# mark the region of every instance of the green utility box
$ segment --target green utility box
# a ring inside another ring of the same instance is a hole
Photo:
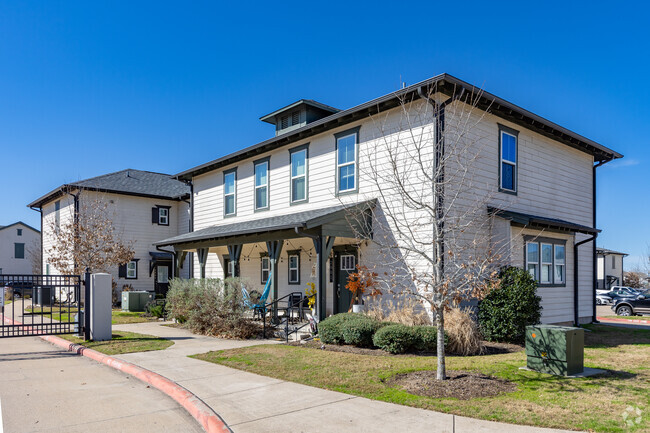
[[[122,293],[122,300],[121,307],[122,311],[141,312],[145,310],[145,306],[151,301],[152,301],[154,296],[153,292],[141,291],[127,291]]]
[[[526,327],[526,345],[527,367],[532,370],[555,375],[570,376],[584,372],[584,330],[580,328],[550,325],[533,325]]]

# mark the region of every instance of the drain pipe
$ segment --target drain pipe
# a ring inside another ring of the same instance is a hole
[[[574,268],[573,295],[574,317],[574,326],[579,327],[579,296],[578,283],[579,279],[578,274],[578,247],[583,244],[593,241],[597,238],[597,234],[595,234],[589,238],[574,244]]]
[[[594,241],[592,254],[593,256],[593,263],[592,267],[593,271],[593,289],[592,312],[592,323],[598,323],[597,316],[596,298],[597,280],[597,265],[596,244]],[[600,166],[610,161],[611,160],[604,160],[599,162],[593,166],[592,183],[593,216],[592,214],[593,227],[596,228],[597,227],[596,222],[596,199],[596,169]]]

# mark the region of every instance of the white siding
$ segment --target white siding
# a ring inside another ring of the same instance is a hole
[[[23,224],[16,224],[0,228],[0,274],[33,274],[34,272],[30,251],[40,251],[40,241],[41,237],[39,233],[28,227]],[[15,258],[15,244],[20,243],[24,244],[24,258]],[[22,230],[22,235],[18,235],[18,229]]]

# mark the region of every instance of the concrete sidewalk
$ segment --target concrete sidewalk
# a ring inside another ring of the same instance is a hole
[[[262,376],[186,357],[190,354],[276,342],[259,340],[237,341],[198,336],[182,329],[164,326],[159,323],[116,325],[113,329],[154,335],[173,340],[176,344],[162,351],[127,354],[117,357],[167,377],[191,391],[217,412],[236,433],[261,432],[381,432],[389,431],[467,433],[497,432],[502,433],[546,433],[563,431],[498,423],[457,416],[376,401]]]

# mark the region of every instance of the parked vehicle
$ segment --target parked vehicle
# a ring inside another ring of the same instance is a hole
[[[646,315],[650,315],[650,291],[646,291],[633,298],[619,298],[611,308],[618,315],[623,316]]]
[[[626,286],[612,286],[609,291],[613,291],[619,293],[626,293],[635,294],[637,295],[644,291],[642,290],[644,289],[639,289]]]
[[[599,305],[611,305],[613,302],[613,298],[607,295],[610,292],[604,292],[606,293],[602,294],[597,293],[596,298],[596,304]]]

